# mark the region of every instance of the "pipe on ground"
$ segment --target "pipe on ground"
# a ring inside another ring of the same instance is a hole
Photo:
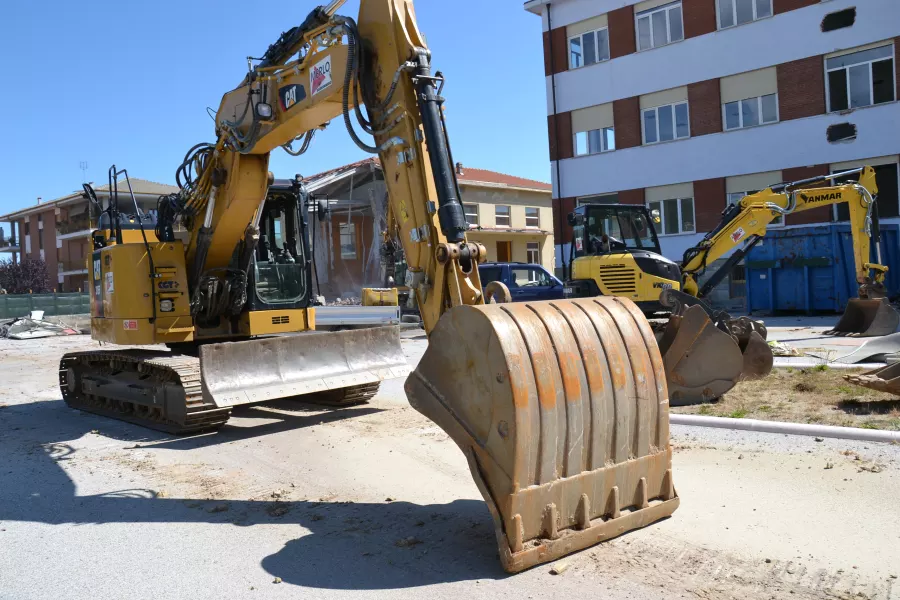
[[[805,424],[749,419],[742,419],[679,414],[670,414],[670,423],[678,425],[695,426],[779,434],[814,436],[869,442],[900,442],[900,431],[891,431],[809,424]]]

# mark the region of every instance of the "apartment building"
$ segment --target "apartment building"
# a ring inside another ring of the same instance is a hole
[[[337,296],[358,296],[361,287],[382,285],[380,253],[387,208],[383,173],[378,158],[370,158],[305,178],[309,191],[318,198],[328,198],[331,218],[314,226],[311,232],[311,243],[315,244],[315,263],[320,293],[330,299]],[[482,169],[469,168],[458,162],[455,167],[466,218],[469,225],[468,239],[485,245],[490,261],[535,263],[551,269],[554,262],[552,224],[551,188],[549,184]]]
[[[571,232],[564,216],[582,202],[616,202],[642,204],[660,210],[662,252],[675,261],[718,223],[725,205],[776,182],[832,173],[867,164],[876,167],[881,221],[898,222],[898,156],[900,145],[900,3],[896,0],[642,0],[527,0],[525,9],[542,17],[557,259],[568,257]],[[789,216],[775,227],[848,220],[845,207],[827,207]]]
[[[44,203],[40,197],[35,205],[1,216],[0,221],[8,223],[12,232],[7,241],[0,240],[0,258],[5,252],[12,260],[25,259],[39,259],[46,262],[51,281],[57,281],[57,291],[65,292],[87,291],[87,260],[92,250],[90,232],[97,227],[97,212],[90,205],[83,191],[78,191]],[[149,214],[155,214],[159,196],[179,191],[177,187],[139,179],[132,177],[131,182],[135,197],[141,210]],[[121,210],[126,213],[134,211],[128,207],[131,199],[124,184],[119,182],[119,193]],[[109,199],[108,185],[94,187],[99,203],[106,207]]]

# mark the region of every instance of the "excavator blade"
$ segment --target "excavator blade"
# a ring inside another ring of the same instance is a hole
[[[855,298],[850,299],[844,313],[834,328],[824,333],[838,335],[852,335],[862,337],[873,337],[887,335],[895,332],[900,324],[900,314],[894,309],[886,298],[868,299]]]
[[[845,375],[844,379],[853,384],[884,392],[900,395],[900,363],[896,363],[882,367],[856,375]]]
[[[471,473],[493,516],[501,561],[506,571],[513,573],[582,549],[671,515],[679,503],[672,480],[667,391],[662,361],[649,324],[634,303],[626,299],[602,297],[586,299],[455,307],[443,315],[432,332],[426,352],[405,385],[410,404],[445,430],[467,456]]]
[[[211,398],[218,408],[333,390],[351,390],[347,403],[354,399],[364,401],[377,390],[377,383],[385,379],[406,376],[410,371],[401,348],[398,327],[375,327],[334,332],[310,332],[294,335],[203,345],[199,351],[204,394]]]
[[[763,337],[756,331],[752,331],[749,336],[746,342],[739,345],[743,358],[743,363],[741,376],[741,380],[751,380],[762,379],[770,373],[774,364],[774,356],[771,349]]]
[[[717,328],[700,305],[685,307],[682,314],[670,317],[659,344],[665,368],[671,405],[676,406],[700,403],[716,399],[734,387],[741,378],[745,362],[739,345],[732,336]],[[759,361],[758,357],[750,356],[749,361],[754,364]],[[772,352],[766,347],[770,358]],[[754,332],[759,339],[759,334]]]

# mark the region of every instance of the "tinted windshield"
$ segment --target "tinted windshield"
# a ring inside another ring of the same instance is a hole
[[[587,209],[583,225],[575,225],[574,231],[576,256],[633,250],[647,250],[659,253],[659,244],[652,226],[648,222],[648,216],[643,210],[610,206],[592,206]]]

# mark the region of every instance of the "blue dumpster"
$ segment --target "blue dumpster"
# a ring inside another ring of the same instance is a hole
[[[751,312],[759,311],[771,313],[787,312],[822,313],[842,313],[849,299],[858,296],[850,224],[840,223],[768,231],[765,238],[749,252],[745,260],[747,283],[747,305]],[[889,269],[885,284],[890,297],[900,293],[900,225],[881,225],[881,260]],[[870,260],[876,261],[874,243]]]

